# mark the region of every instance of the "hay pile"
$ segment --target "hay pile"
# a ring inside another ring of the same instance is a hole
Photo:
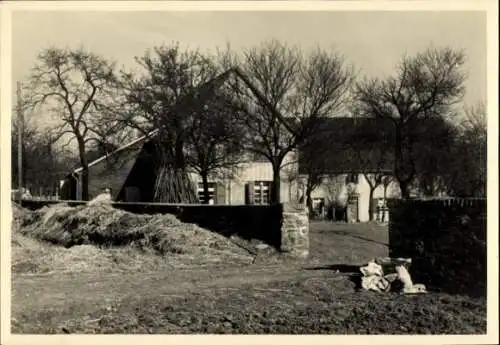
[[[26,210],[16,203],[14,201],[12,204],[12,217],[11,222],[12,220],[12,226],[17,229],[23,222],[28,216],[29,211]]]
[[[78,270],[95,270],[131,269],[137,267],[165,265],[201,264],[221,262],[247,263],[253,261],[253,256],[227,238],[193,224],[182,223],[174,215],[139,215],[116,209],[109,205],[87,205],[74,207],[62,204],[48,207],[33,212],[13,207],[12,255],[13,259],[12,266],[14,271],[31,272],[42,272],[59,270],[62,265],[67,271]]]
[[[176,267],[186,263],[182,260],[142,252],[138,249],[127,247],[103,249],[93,245],[84,245],[67,248],[42,242],[24,235],[14,233],[12,239],[12,262],[11,267],[14,274],[46,274],[68,272],[82,273],[91,272],[144,271],[151,271],[168,267]]]

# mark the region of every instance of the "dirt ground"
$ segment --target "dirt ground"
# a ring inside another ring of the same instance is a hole
[[[282,333],[303,334],[381,334],[477,334],[486,332],[486,302],[482,299],[431,293],[424,295],[381,294],[357,291],[351,277],[356,267],[377,256],[387,256],[388,228],[372,224],[344,224],[325,222],[311,223],[311,256],[305,261],[275,261],[271,263],[261,262],[251,265],[220,263],[206,266],[160,267],[141,272],[71,272],[33,275],[17,273],[12,274],[12,333],[153,333],[157,334],[178,333],[229,333],[252,334]]]

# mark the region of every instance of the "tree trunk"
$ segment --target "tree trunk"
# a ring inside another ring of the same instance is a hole
[[[373,215],[374,211],[373,206],[373,197],[375,189],[377,188],[379,184],[378,177],[376,176],[374,181],[371,180],[369,174],[363,174],[365,180],[366,180],[370,190],[369,191],[369,206],[368,210],[369,214],[369,221],[373,221]]]
[[[280,197],[280,185],[281,181],[280,174],[280,165],[282,164],[273,164],[273,180],[271,186],[270,200],[270,204],[278,204],[281,202]]]
[[[208,173],[204,172],[200,174],[202,179],[203,192],[204,200],[203,204],[209,204],[209,188],[208,177]]]
[[[370,184],[369,189],[370,187],[369,196],[369,221],[373,221],[374,219],[374,212],[373,201],[373,197],[375,189]]]
[[[401,192],[401,195],[403,199],[407,199],[410,198],[410,185],[409,181],[405,180],[398,180]]]
[[[402,137],[402,129],[401,125],[397,125],[395,129],[396,133],[395,134],[395,144],[394,151],[395,155],[394,166],[394,172],[395,176],[398,181],[400,187],[401,193],[402,198],[408,198],[409,193],[408,189],[408,185],[402,175],[403,173],[403,154],[402,149],[403,151],[402,144],[403,146]]]
[[[407,155],[404,154],[404,150],[408,150],[410,147],[410,143],[404,141],[404,129],[400,123],[396,128],[395,155],[395,176],[398,181],[401,191],[401,195],[403,199],[408,199],[410,196],[410,189],[414,174],[414,166],[409,167],[408,164],[409,164]]]
[[[89,171],[88,160],[86,155],[85,144],[84,139],[78,135],[77,139],[80,159],[81,167],[82,165],[81,180],[81,199],[85,201],[89,201]]]
[[[383,197],[384,203],[384,209],[387,208],[387,189],[389,185],[388,183],[384,183],[383,187],[384,187]],[[382,222],[385,222],[385,210],[382,214]]]
[[[305,194],[306,194],[306,205],[309,211],[309,215],[312,215],[313,209],[312,196],[311,198],[312,190],[312,185],[309,183],[307,183]]]

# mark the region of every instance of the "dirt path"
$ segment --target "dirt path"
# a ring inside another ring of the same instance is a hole
[[[220,267],[167,268],[143,273],[132,272],[118,273],[93,272],[87,273],[58,273],[36,276],[12,274],[12,315],[27,314],[36,311],[55,308],[79,310],[83,308],[90,310],[108,303],[134,297],[186,296],[195,291],[210,289],[236,288],[248,285],[264,285],[272,282],[293,280],[298,278],[321,277],[336,275],[330,270],[304,270],[306,266],[318,267],[344,263],[355,264],[363,263],[374,257],[386,255],[387,251],[386,240],[387,232],[371,225],[355,226],[323,222],[311,225],[311,256],[306,263],[273,264],[266,262],[245,266],[224,265]],[[363,240],[352,235],[364,236]]]
[[[252,265],[244,267],[208,268],[183,269],[142,273],[108,273],[99,275],[95,273],[77,274],[55,274],[47,276],[40,276],[12,275],[12,310],[14,314],[34,309],[55,308],[63,305],[66,309],[70,305],[96,305],[129,297],[138,296],[146,297],[179,294],[183,295],[206,289],[237,287],[249,284],[253,285],[293,279],[299,277],[316,277],[325,275],[325,271],[317,270],[305,270],[299,266],[269,265]]]

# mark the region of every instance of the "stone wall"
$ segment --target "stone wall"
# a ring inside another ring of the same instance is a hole
[[[389,203],[390,216],[389,231],[389,251],[391,257],[410,257],[412,261],[410,272],[414,281],[425,284],[430,290],[484,296],[486,292],[486,280],[487,276],[486,261],[486,199],[436,199],[434,200],[394,200]]]
[[[283,222],[281,228],[281,251],[297,257],[307,257],[309,254],[309,219],[307,207],[304,205],[288,203],[290,204],[284,204],[283,209]]]

